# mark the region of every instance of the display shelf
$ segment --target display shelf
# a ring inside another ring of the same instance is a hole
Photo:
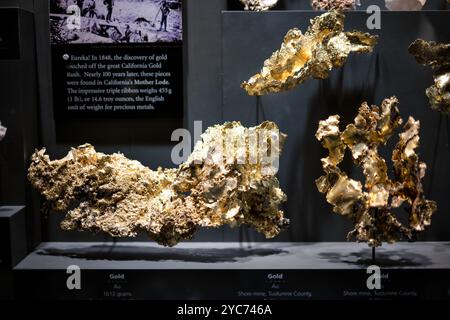
[[[174,248],[165,248],[153,243],[122,242],[116,243],[43,243],[14,269],[17,298],[100,299],[106,298],[137,299],[379,299],[450,299],[450,243],[423,242],[419,243],[401,243],[393,245],[385,245],[377,250],[377,259],[374,263],[371,258],[371,249],[364,244],[346,243],[257,243],[241,245],[237,243],[184,243]],[[366,283],[368,278],[367,267],[374,264],[381,268],[381,290],[368,290]],[[66,285],[68,266],[78,266],[81,271],[81,290],[69,290]]]
[[[25,206],[0,206],[0,269],[3,268],[10,269],[16,265],[26,256],[27,252],[26,241],[27,237],[25,232],[26,228]]]

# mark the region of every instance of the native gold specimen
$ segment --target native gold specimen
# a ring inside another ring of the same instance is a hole
[[[264,11],[268,10],[273,7],[278,3],[278,0],[240,0],[240,2],[244,5],[244,9],[246,10],[257,11]]]
[[[286,137],[273,122],[265,122],[254,128],[245,128],[238,121],[210,127],[203,135],[186,162],[175,169],[158,168],[155,172],[136,161],[129,160],[121,154],[108,155],[96,152],[93,146],[87,144],[71,150],[64,159],[51,161],[44,148],[33,155],[28,177],[34,187],[43,195],[54,210],[68,212],[60,225],[63,230],[103,231],[115,237],[135,237],[140,230],[146,232],[150,238],[163,245],[172,246],[185,239],[191,239],[198,227],[217,227],[227,224],[234,227],[243,224],[250,225],[270,239],[275,236],[290,223],[278,206],[287,199],[275,175],[278,169],[276,162]]]
[[[334,10],[332,9],[344,11],[353,10],[355,9],[357,5],[361,5],[359,0],[312,0],[311,2],[311,6],[316,10]]]
[[[342,133],[339,128],[339,115],[330,116],[327,120],[320,122],[316,137],[329,152],[328,157],[321,159],[325,175],[316,180],[317,187],[320,192],[326,194],[326,199],[333,207],[334,212],[350,219],[355,222],[355,228],[347,236],[348,241],[355,236],[358,242],[367,242],[369,246],[374,247],[380,246],[384,242],[392,243],[401,239],[415,240],[416,233],[424,230],[431,222],[431,217],[437,208],[436,202],[425,199],[421,179],[425,176],[426,164],[419,161],[416,149],[419,145],[419,122],[410,117],[406,124],[392,155],[394,179],[388,178],[388,169],[385,161],[378,153],[378,148],[386,143],[393,133],[402,123],[398,108],[399,103],[396,97],[383,100],[381,107],[373,106],[369,107],[367,103],[363,103],[353,124],[349,124]],[[347,147],[351,151],[353,162],[363,169],[365,179],[364,190],[362,183],[352,179],[337,166],[343,161]],[[409,215],[409,226],[404,226],[391,210],[402,206]]]
[[[328,78],[333,67],[342,67],[351,52],[371,52],[377,40],[377,36],[357,31],[344,32],[344,15],[336,11],[330,11],[311,20],[311,24],[305,35],[298,29],[290,29],[284,39],[281,49],[277,51],[265,62],[260,74],[255,75],[240,86],[250,95],[262,95],[284,91],[291,89],[309,78],[323,79]]]
[[[430,102],[431,108],[445,114],[450,114],[450,44],[437,43],[432,41],[426,41],[421,39],[417,39],[409,46],[409,51],[415,58],[418,63],[425,66],[430,66],[434,71],[434,80],[435,84],[430,87],[426,90],[426,94],[428,97]]]

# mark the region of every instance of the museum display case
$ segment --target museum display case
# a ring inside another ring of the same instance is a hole
[[[448,300],[450,296],[450,166],[450,3],[445,0],[366,1],[284,0],[37,0],[23,1],[9,0],[0,5],[0,201],[0,298],[12,299],[107,300],[354,300]]]

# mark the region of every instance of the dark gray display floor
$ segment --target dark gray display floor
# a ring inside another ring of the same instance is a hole
[[[360,269],[372,264],[370,248],[365,244],[347,243],[257,243],[240,245],[239,243],[183,243],[173,248],[165,248],[153,243],[134,242],[113,244],[109,243],[54,243],[42,244],[14,269],[19,270],[42,269],[64,269],[71,265],[77,265],[82,269],[183,269],[327,269]],[[421,243],[400,243],[392,245],[385,245],[377,249],[377,265],[392,268],[450,269],[450,243],[423,242]]]
[[[280,298],[297,299],[331,299],[406,298],[448,299],[450,295],[450,243],[423,242],[419,243],[401,243],[393,245],[385,245],[377,250],[377,260],[374,264],[371,259],[371,251],[365,244],[345,243],[259,243],[240,245],[236,243],[184,243],[174,248],[165,248],[152,243],[131,243],[43,243],[14,269],[18,297],[99,299],[104,298],[165,299],[226,299],[255,298],[276,299]],[[382,290],[369,291],[366,284],[368,276],[366,267],[375,264],[380,266],[382,273]],[[65,284],[69,275],[65,269],[75,265],[81,269],[81,290],[69,290]]]

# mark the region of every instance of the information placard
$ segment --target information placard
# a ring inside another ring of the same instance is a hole
[[[56,117],[138,117],[145,116],[154,117],[181,118],[183,111],[183,29],[182,25],[183,13],[182,0],[50,0],[50,24],[53,72],[54,108]]]

